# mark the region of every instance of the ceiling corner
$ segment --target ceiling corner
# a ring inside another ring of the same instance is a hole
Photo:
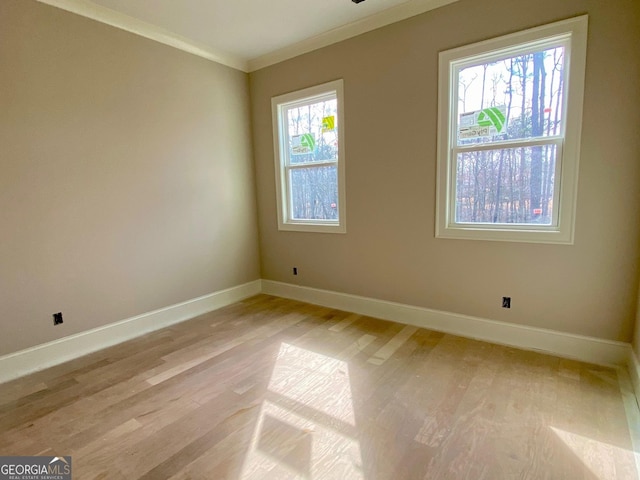
[[[221,52],[216,51],[210,47],[199,43],[143,21],[86,0],[36,0],[42,3],[103,23],[155,41],[229,67],[245,72],[249,72],[249,64],[247,59]]]

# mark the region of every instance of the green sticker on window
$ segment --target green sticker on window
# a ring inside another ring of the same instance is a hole
[[[499,107],[490,107],[482,110],[478,116],[478,124],[481,126],[492,126],[496,128],[497,133],[502,133],[506,122],[505,113],[502,112]]]
[[[291,155],[301,155],[313,153],[315,149],[316,144],[315,137],[309,133],[298,135],[291,137],[292,144],[291,147]]]
[[[460,115],[458,132],[459,138],[464,139],[484,137],[502,134],[505,130],[507,125],[506,110],[506,106],[502,105],[497,107],[490,107],[475,111],[464,113]]]

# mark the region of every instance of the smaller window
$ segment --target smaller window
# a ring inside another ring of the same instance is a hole
[[[342,79],[272,98],[272,106],[278,213],[278,225],[280,230],[345,233],[344,129],[343,114],[343,84]]]
[[[439,104],[437,237],[551,243],[573,243],[586,49],[587,17],[583,16],[440,53]]]

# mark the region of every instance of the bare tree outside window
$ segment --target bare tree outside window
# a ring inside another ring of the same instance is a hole
[[[339,79],[272,98],[272,105],[278,213],[278,226],[279,230],[331,233],[346,233],[344,134],[343,125],[343,81]]]
[[[437,238],[539,243],[572,244],[574,240],[588,29],[588,16],[583,15],[440,52],[438,78],[438,159],[435,234]]]
[[[336,165],[326,165],[338,161],[337,99],[331,98],[306,105],[290,107],[286,111],[286,119],[288,126],[289,154],[291,168],[288,169],[292,212],[292,218],[298,220],[306,219],[319,220],[338,220],[338,186]]]
[[[557,159],[557,136],[562,133],[565,48],[561,46],[532,52],[458,70],[458,110],[456,166],[456,198],[455,221],[461,223],[487,223],[552,225],[553,221]],[[527,145],[528,140],[536,140],[535,145]],[[516,143],[513,148],[507,148],[510,142]]]

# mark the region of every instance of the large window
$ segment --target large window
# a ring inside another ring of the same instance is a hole
[[[342,79],[328,83],[272,98],[272,106],[275,150],[277,196],[279,229],[313,232],[329,232],[342,233],[346,231],[345,212],[344,149]]]
[[[573,243],[586,47],[587,17],[583,16],[441,53],[439,82],[438,195],[436,230],[437,237],[555,243]]]

